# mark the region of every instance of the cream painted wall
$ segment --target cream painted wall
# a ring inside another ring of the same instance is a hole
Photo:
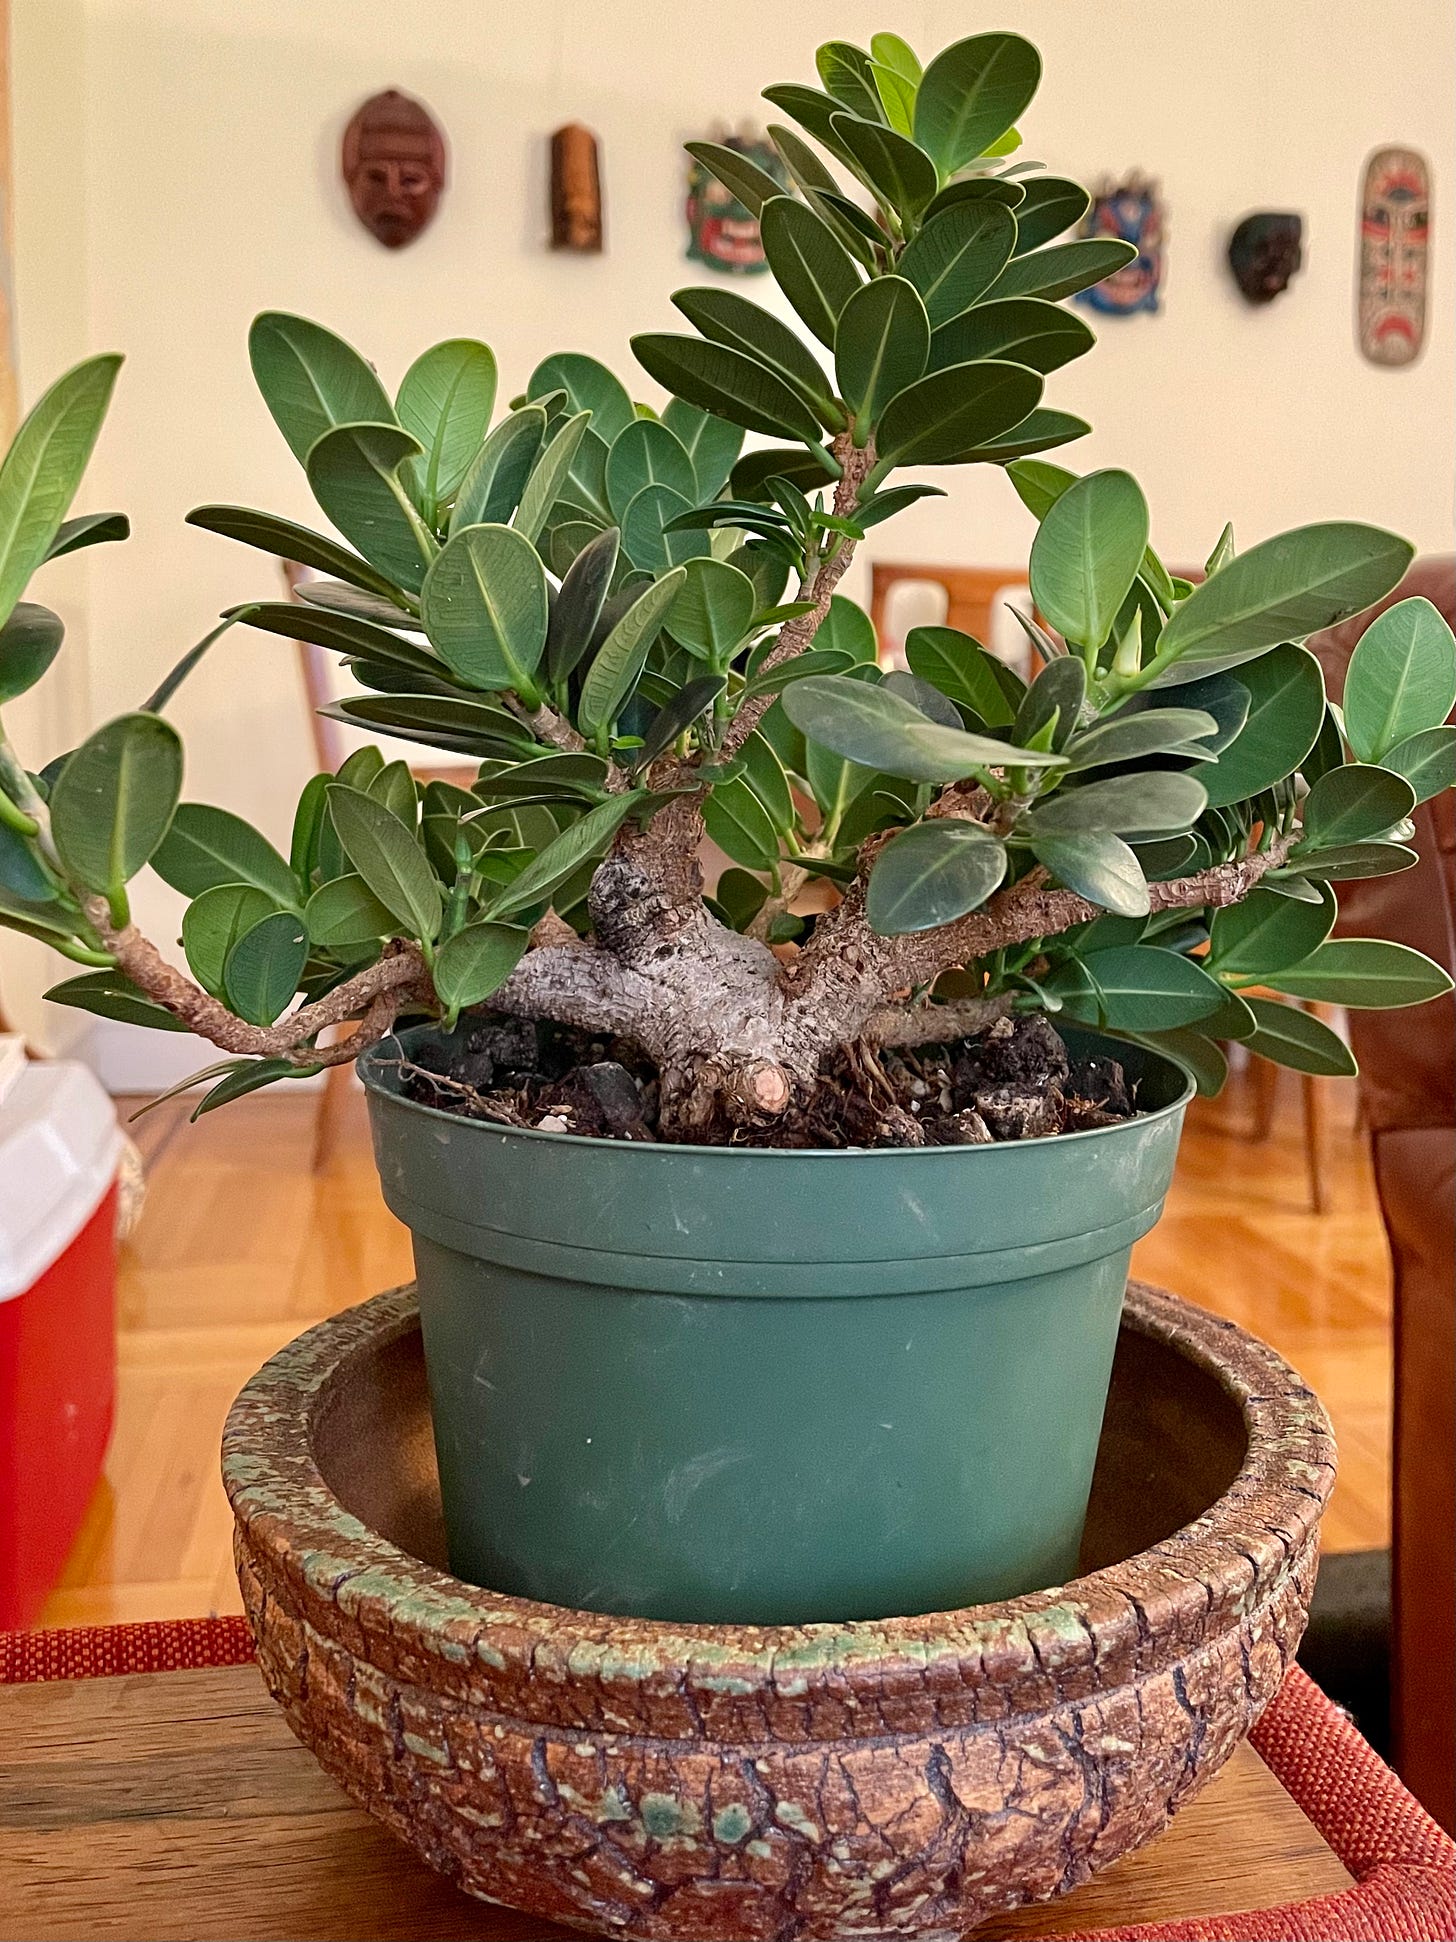
[[[71,690],[72,710],[95,719],[130,705],[226,603],[277,589],[269,562],[180,523],[191,504],[227,498],[310,517],[307,489],[252,387],[244,349],[248,319],[264,305],[300,309],[356,339],[393,383],[419,348],[447,334],[474,333],[494,344],[511,390],[549,348],[583,348],[630,372],[629,333],[674,323],[668,292],[700,277],[683,259],[681,142],[719,120],[753,117],[762,83],[811,75],[815,42],[893,24],[924,51],[985,27],[1016,26],[1043,47],[1047,80],[1026,125],[1027,152],[1084,179],[1138,165],[1161,178],[1169,210],[1169,263],[1162,315],[1102,322],[1098,351],[1053,380],[1048,398],[1093,420],[1074,462],[1128,464],[1148,487],[1159,545],[1174,562],[1201,559],[1228,515],[1245,544],[1282,525],[1343,514],[1391,524],[1430,548],[1450,545],[1453,465],[1451,260],[1456,237],[1451,15],[1447,0],[1421,0],[1377,17],[1363,0],[1106,0],[1094,10],[1078,0],[874,0],[726,0],[715,8],[664,7],[635,0],[540,0],[519,8],[430,0],[14,0],[23,374],[30,397],[79,347],[122,347],[129,357],[85,501],[131,511],[134,542],[96,555],[88,570],[89,686]],[[226,801],[280,837],[311,757],[289,646],[239,633],[194,680],[175,713],[189,740],[189,793]],[[1423,362],[1400,374],[1360,360],[1352,335],[1356,195],[1364,155],[1395,140],[1428,153],[1435,177],[1432,326]],[[435,227],[411,249],[389,256],[354,223],[336,176],[338,135],[359,98],[389,84],[420,94],[453,142],[453,180]],[[953,496],[916,509],[875,539],[884,555],[1014,564],[1024,559],[1031,527],[1002,476],[942,474]],[[587,121],[602,137],[609,249],[600,260],[553,256],[545,247],[545,134],[568,117]],[[1307,219],[1306,268],[1290,296],[1258,313],[1237,298],[1221,257],[1232,223],[1254,207],[1296,207]],[[144,891],[143,915],[170,922],[166,892]]]

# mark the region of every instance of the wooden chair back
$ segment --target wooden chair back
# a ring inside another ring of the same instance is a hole
[[[946,625],[971,635],[984,646],[991,647],[996,607],[1009,594],[1028,587],[1026,573],[1018,568],[951,566],[919,563],[875,562],[872,566],[871,616],[883,656],[902,645],[888,634],[887,621],[890,591],[899,584],[930,584],[943,588],[947,599]]]

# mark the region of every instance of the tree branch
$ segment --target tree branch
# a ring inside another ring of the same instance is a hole
[[[544,703],[533,710],[512,691],[504,691],[503,698],[506,705],[541,742],[563,753],[576,753],[584,751],[587,745],[585,740],[573,726],[553,708]]]
[[[861,1037],[882,1048],[909,1048],[921,1045],[949,1043],[978,1034],[1014,1009],[1016,994],[1004,991],[991,998],[958,1000],[942,1003],[922,1002],[914,1005],[886,1007],[872,1013],[862,1029]]]
[[[136,986],[196,1033],[229,1052],[264,1057],[292,1057],[297,1064],[336,1063],[365,1049],[364,1029],[384,1017],[380,999],[390,999],[389,1020],[374,1035],[383,1037],[406,1002],[433,999],[433,988],[417,946],[403,943],[314,1003],[300,1008],[269,1028],[247,1024],[165,960],[155,946],[131,924],[118,928],[112,923],[106,898],[95,896],[84,899],[83,910],[117,963]],[[301,1051],[323,1029],[356,1018],[363,1012],[365,1025],[340,1047]]]

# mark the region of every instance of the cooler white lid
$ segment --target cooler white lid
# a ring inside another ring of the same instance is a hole
[[[86,1066],[68,1061],[28,1063],[0,1102],[0,1303],[26,1292],[72,1242],[90,1218],[115,1177],[122,1141],[113,1103]]]

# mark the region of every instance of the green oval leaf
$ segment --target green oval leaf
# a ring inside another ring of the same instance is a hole
[[[544,568],[533,544],[518,531],[498,524],[468,526],[447,541],[425,580],[421,605],[425,629],[442,660],[471,687],[486,691],[513,689],[528,700],[536,697],[535,675],[545,649],[548,620],[547,586]]]
[[[1090,206],[1091,196],[1082,185],[1068,179],[1051,176],[1035,176],[1026,181],[1024,200],[1017,206],[1015,218],[1017,234],[1014,254],[1021,256],[1048,243],[1081,221]]]
[[[1330,1027],[1297,1006],[1282,1004],[1276,1000],[1252,997],[1245,1000],[1255,1017],[1258,1029],[1244,1041],[1248,1050],[1274,1063],[1308,1074],[1333,1077],[1353,1076],[1358,1068],[1348,1045]]]
[[[1096,238],[1080,239],[1012,257],[987,294],[995,300],[1034,296],[1054,303],[1094,286],[1134,259],[1137,252],[1135,246],[1118,238]]]
[[[913,284],[898,276],[884,276],[871,281],[852,296],[840,315],[835,345],[836,371],[840,392],[855,414],[857,424],[863,431],[877,423],[890,401],[921,378],[928,357],[930,329],[925,306]]]
[[[1061,997],[1064,1015],[1115,1030],[1156,1031],[1189,1025],[1218,1011],[1227,1000],[1223,987],[1193,959],[1150,945],[1131,945],[1092,953],[1082,960],[1058,967],[1042,982],[1048,990]]]
[[[166,836],[180,794],[183,764],[182,744],[174,729],[157,715],[138,713],[121,716],[94,732],[68,759],[51,793],[50,812],[53,838],[69,877],[85,888],[113,896],[146,864]]]
[[[223,975],[223,991],[230,1010],[248,1022],[265,1028],[276,1020],[295,994],[308,956],[308,938],[302,919],[294,913],[276,912],[262,918],[241,934],[227,955]]]
[[[1041,58],[1036,48],[1021,36],[1007,33],[987,33],[958,41],[938,55],[925,71],[917,93],[914,124],[914,141],[932,157],[943,175],[950,176],[984,153],[1010,130],[1033,98],[1041,76]]]
[[[1009,727],[1015,718],[1020,697],[1008,692],[1004,669],[972,637],[948,627],[925,626],[912,629],[905,639],[906,658],[911,671],[969,710],[989,728]]]
[[[988,737],[959,732],[932,722],[905,699],[863,681],[822,675],[787,687],[780,704],[794,726],[813,742],[862,767],[915,781],[943,782],[965,778],[979,768],[1012,764],[1036,768],[1061,766],[1063,758],[1052,753],[1022,750]]]
[[[1336,847],[1380,836],[1410,815],[1416,804],[1415,791],[1405,778],[1382,768],[1355,762],[1332,770],[1316,780],[1303,806],[1304,843],[1316,848]]]
[[[713,786],[704,806],[704,821],[708,836],[735,862],[749,869],[768,870],[779,858],[779,838],[773,819],[744,776]]]
[[[1415,733],[1444,725],[1456,700],[1456,639],[1443,617],[1429,600],[1418,597],[1400,601],[1378,616],[1363,632],[1353,651],[1346,677],[1343,702],[1346,732],[1351,747],[1362,762],[1380,762],[1388,750]]]
[[[727,346],[669,333],[648,333],[633,337],[631,346],[644,369],[670,392],[749,431],[817,441],[821,429],[815,413],[787,383],[756,361]]]
[[[1324,882],[1360,880],[1398,873],[1415,866],[1419,859],[1416,851],[1399,844],[1364,842],[1303,856],[1290,865],[1291,874]]]
[[[451,502],[488,434],[497,390],[497,364],[493,352],[482,342],[461,338],[438,343],[414,361],[401,383],[396,404],[398,422],[417,439],[423,450],[417,476],[426,508]],[[353,416],[374,417],[373,411]]]
[[[1149,516],[1146,500],[1136,481],[1125,471],[1111,469],[1090,473],[1062,492],[1043,517],[1031,550],[1029,582],[1038,609],[1067,640],[1092,652],[1102,647],[1135,580],[1148,542]]]
[[[869,878],[866,909],[871,928],[880,935],[889,936],[935,929],[982,905],[1003,880],[1007,865],[1005,846],[987,830],[965,820],[938,818],[915,824],[893,837],[878,854]]]
[[[543,399],[555,390],[565,390],[572,412],[590,411],[593,430],[608,446],[636,417],[632,399],[620,380],[598,360],[581,353],[567,352],[550,355],[535,368],[527,387],[530,400]]]
[[[1038,835],[1031,846],[1038,860],[1067,888],[1116,915],[1132,918],[1146,917],[1151,909],[1147,882],[1136,852],[1111,831],[1076,831],[1058,835]]]
[[[333,540],[289,521],[254,509],[222,505],[203,505],[186,514],[186,523],[228,537],[288,561],[308,566],[379,596],[398,609],[404,597],[400,586]]]
[[[852,257],[826,223],[812,209],[784,194],[764,204],[760,219],[762,243],[774,277],[793,308],[818,340],[833,350],[839,316],[847,302],[862,285],[863,278]]]
[[[309,897],[303,916],[311,944],[321,949],[347,953],[357,947],[364,947],[392,934],[396,922],[391,912],[377,899],[359,875],[351,872],[323,884]]]
[[[64,627],[60,617],[48,609],[35,603],[19,601],[0,629],[0,703],[11,701],[34,686],[48,670],[64,640]]]
[[[1250,707],[1244,726],[1213,763],[1204,765],[1199,774],[1207,789],[1210,805],[1219,807],[1249,799],[1296,771],[1314,743],[1324,718],[1325,698],[1322,671],[1313,656],[1301,647],[1286,644],[1241,665],[1239,679],[1250,693]]]
[[[635,689],[655,637],[664,625],[686,578],[686,570],[679,565],[643,591],[612,628],[592,662],[582,686],[577,719],[583,733],[593,738],[606,734]]]
[[[775,316],[735,292],[727,290],[692,288],[675,292],[672,301],[704,337],[742,353],[768,369],[800,395],[819,421],[834,429],[844,422],[834,403],[832,387],[813,354],[794,331]],[[670,480],[665,481],[691,498],[695,485],[689,469],[686,484]]]
[[[1277,990],[1296,996],[1359,1009],[1384,1009],[1418,1005],[1451,992],[1452,978],[1438,965],[1417,950],[1385,940],[1340,939],[1325,943],[1295,968],[1266,979]]]
[[[523,928],[488,922],[478,922],[467,925],[441,945],[432,974],[436,993],[450,1014],[482,1003],[503,985],[528,947],[530,932]]]
[[[431,942],[438,933],[443,913],[439,887],[420,841],[390,811],[359,790],[336,782],[327,789],[330,819],[349,862],[373,894],[411,936]]]
[[[1218,725],[1213,715],[1195,708],[1146,709],[1103,720],[1079,736],[1066,748],[1071,770],[1075,772],[1117,762],[1135,761],[1154,754],[1172,751],[1187,752],[1186,744],[1201,743],[1210,755],[1213,751],[1208,739],[1216,733]]]
[[[683,145],[687,151],[757,217],[768,200],[783,193],[783,184],[738,150],[711,141],[691,141]]]
[[[1011,256],[1016,237],[1016,222],[1009,210],[997,202],[962,200],[925,223],[899,259],[898,271],[920,291],[933,331],[967,311],[995,280]],[[987,350],[973,349],[959,356],[931,356],[936,366],[1000,353],[994,344]]]
[[[605,488],[610,510],[620,525],[635,494],[652,485],[665,485],[691,505],[696,493],[696,480],[690,457],[671,431],[658,420],[638,419],[615,440],[605,462]]]
[[[1404,573],[1414,550],[1409,543],[1377,528],[1353,523],[1333,522],[1304,527],[1270,539],[1231,560],[1178,604],[1160,636],[1158,655],[1172,663],[1160,680],[1160,686],[1198,678],[1213,664],[1231,666],[1254,657],[1273,646],[1303,637],[1369,605],[1389,591]]]
[[[48,1002],[75,1007],[100,1017],[151,1028],[180,1032],[190,1029],[173,1014],[147,997],[126,975],[118,970],[101,970],[68,980],[47,990],[43,995]]]
[[[305,465],[313,495],[337,528],[374,565],[404,588],[417,593],[437,545],[419,517],[400,473],[406,462],[420,457],[420,443],[397,425],[353,423],[325,432],[308,451]]]
[[[249,354],[254,376],[270,412],[297,459],[303,464],[319,438],[337,426],[361,423],[390,424],[395,412],[374,370],[351,346],[322,326],[298,316],[273,311],[260,313],[249,330]]]
[[[546,428],[546,413],[537,406],[527,406],[514,411],[489,434],[463,477],[448,524],[451,536],[471,525],[506,522],[516,512],[532,469],[539,454]]]
[[[165,838],[152,859],[154,869],[171,887],[193,899],[215,886],[244,884],[263,891],[275,906],[290,907],[296,902],[298,890],[288,864],[268,840],[233,812],[207,804],[183,803],[178,806]]]
[[[86,360],[55,381],[25,417],[0,466],[0,623],[9,619],[32,575],[51,551],[96,442],[122,359],[109,353]]]
[[[726,483],[742,448],[743,434],[739,429],[679,398],[670,399],[660,421],[672,432],[689,456],[695,476],[696,493],[688,495],[703,504],[716,497]]]
[[[602,854],[623,822],[641,807],[645,793],[639,790],[615,796],[578,819],[542,849],[493,904],[489,915],[496,921],[543,901],[585,863]]]
[[[1020,365],[991,359],[934,371],[898,394],[889,404],[877,429],[876,447],[879,464],[952,463],[1021,422],[1035,409],[1043,390],[1041,375]]]
[[[612,527],[584,546],[563,578],[555,603],[551,604],[546,647],[547,673],[554,684],[565,680],[586,654],[598,624],[617,563],[621,535]]]
[[[1206,789],[1193,776],[1172,771],[1149,771],[1101,780],[1074,788],[1066,788],[1038,802],[1023,820],[1035,836],[1105,830],[1128,837],[1183,832],[1198,820],[1206,804]]]
[[[1382,757],[1382,766],[1406,778],[1413,789],[1417,803],[1425,801],[1446,789],[1456,785],[1456,726],[1441,726],[1419,731],[1387,750]]]
[[[756,589],[748,576],[726,562],[699,557],[685,563],[685,577],[666,624],[672,639],[697,657],[723,667],[752,629],[757,603]]]
[[[224,995],[224,973],[229,953],[242,935],[265,918],[276,913],[279,906],[267,893],[253,885],[234,883],[217,885],[205,891],[190,903],[182,919],[182,942],[189,967],[200,984],[215,997]]]
[[[622,545],[633,566],[644,572],[657,573],[695,557],[708,556],[711,543],[705,530],[677,523],[693,511],[688,500],[665,485],[646,486],[632,499],[622,523]]]
[[[1242,902],[1216,912],[1210,930],[1209,969],[1230,977],[1258,980],[1298,964],[1323,944],[1333,928],[1337,911],[1334,893],[1325,888],[1315,903],[1298,902],[1258,886]]]
[[[858,118],[853,114],[834,114],[830,124],[846,150],[855,158],[858,173],[867,181],[877,199],[908,221],[914,221],[936,195],[940,183],[934,162],[917,144],[892,128]]]

